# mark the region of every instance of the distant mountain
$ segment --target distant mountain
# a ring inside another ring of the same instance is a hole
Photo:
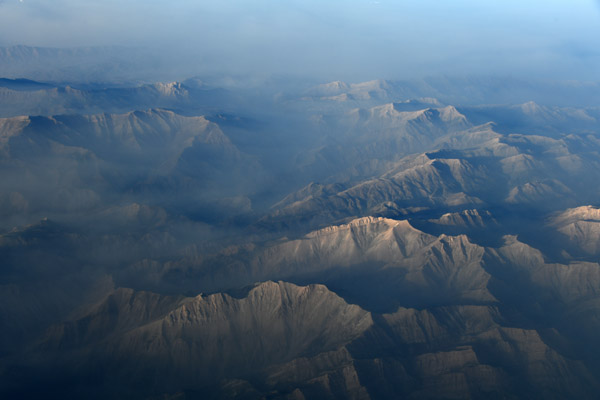
[[[223,89],[202,86],[192,82],[188,84],[179,82],[123,85],[77,85],[73,86],[42,83],[22,80],[0,80],[0,117],[8,117],[22,115],[40,115],[47,116],[77,113],[91,114],[104,112],[115,113],[120,113],[134,109],[167,108],[198,112],[200,110],[214,110],[215,105],[233,101],[231,96]]]
[[[491,121],[497,122],[497,129],[507,133],[537,134],[538,135],[559,137],[563,134],[576,133],[588,133],[594,130],[600,116],[599,109],[595,107],[589,107],[585,109],[552,107],[543,106],[531,101],[522,104],[507,106],[483,106],[463,107],[459,108],[468,118],[476,123],[483,123]]]
[[[43,89],[48,89],[54,86],[48,83],[38,82],[26,79],[12,79],[0,78],[0,87],[18,91],[31,91]]]
[[[195,78],[171,83],[90,82],[80,73],[101,74],[105,61],[121,72],[137,66],[120,60],[115,49],[61,50],[20,47],[0,52],[1,69],[21,67],[24,73],[48,62],[47,75],[74,73],[72,82],[32,76],[0,78],[0,82],[0,149],[0,398],[255,399],[595,399],[600,389],[600,246],[600,148],[596,84],[543,82],[501,78],[427,79],[409,82],[379,80],[362,83],[331,82],[318,86],[286,75],[262,81],[251,77]]]
[[[346,84],[345,82],[337,81],[319,85],[310,89],[306,92],[307,98],[318,100],[341,101],[380,100],[388,100],[395,97],[394,88],[391,82],[383,80],[375,80],[366,82]]]
[[[529,135],[502,135],[489,130],[489,125],[439,138],[436,143],[440,150],[417,155],[412,155],[388,165],[388,171],[377,177],[360,181],[339,191],[322,190],[319,197],[312,195],[303,199],[297,196],[295,202],[283,205],[263,220],[266,224],[283,222],[288,226],[294,226],[296,220],[311,226],[327,221],[332,222],[355,216],[374,215],[389,216],[406,215],[417,210],[434,209],[453,207],[510,206],[522,205],[528,207],[532,205],[541,209],[570,205],[575,193],[582,198],[594,198],[597,194],[592,181],[600,171],[597,158],[598,150],[595,137],[571,135],[558,139]]]
[[[377,80],[358,83],[332,82],[315,86],[298,95],[306,101],[331,102],[369,103],[373,101],[398,101],[406,99],[434,98],[445,104],[454,104],[464,106],[501,104],[501,105],[525,103],[531,101],[546,106],[579,107],[587,107],[599,104],[598,82],[555,81],[524,79],[512,77],[497,77],[477,76],[455,77],[431,77],[409,80]]]
[[[583,206],[570,209],[556,215],[549,221],[549,226],[557,230],[560,234],[565,236],[570,246],[567,250],[577,256],[592,257],[594,260],[600,253],[600,209],[592,206]]]
[[[143,49],[112,46],[80,47],[68,48],[34,47],[21,45],[0,48],[0,76],[7,78],[23,78],[36,80],[62,82],[66,81],[78,82],[135,81],[157,77],[157,69],[160,61],[148,51]]]
[[[218,126],[202,117],[185,117],[166,110],[133,111],[125,114],[67,115],[51,117],[17,117],[0,120],[0,151],[1,167],[5,172],[12,171],[12,179],[2,182],[3,194],[0,200],[8,206],[5,211],[36,214],[68,209],[82,211],[96,208],[115,192],[129,191],[129,198],[148,196],[161,205],[182,205],[184,201],[170,197],[182,190],[187,191],[186,206],[214,200],[215,196],[232,197],[231,180],[239,180],[246,173],[244,165],[253,164],[256,172],[260,167],[236,148]],[[171,192],[166,198],[164,190],[168,187]],[[216,188],[221,188],[218,194],[212,194]],[[61,190],[50,190],[58,186]]]
[[[350,180],[383,172],[391,162],[399,159],[403,156],[429,149],[440,137],[472,127],[469,121],[452,106],[440,108],[425,108],[414,111],[404,111],[402,104],[390,103],[366,109],[355,109],[340,117],[338,122],[333,124],[332,130],[336,134],[324,136],[322,145],[305,153],[297,160],[298,168],[322,179]],[[330,177],[318,176],[324,172],[329,173]]]
[[[499,224],[498,223],[489,211],[482,211],[475,209],[471,210],[466,210],[459,212],[443,214],[439,219],[433,219],[429,221],[435,224],[445,226],[450,226],[460,228],[489,228]]]

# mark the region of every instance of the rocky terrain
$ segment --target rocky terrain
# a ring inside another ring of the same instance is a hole
[[[181,82],[108,85],[12,79],[0,80],[0,338],[0,394],[5,398],[274,399],[593,399],[600,388],[600,347],[596,340],[600,327],[600,146],[597,109],[574,103],[535,104],[547,91],[563,90],[566,98],[592,89],[588,86],[534,84],[519,92],[508,92],[517,83],[507,79],[502,92],[497,81],[462,81],[330,83],[252,88],[221,87],[194,79]],[[0,51],[0,59],[44,60],[45,53],[25,48]],[[492,93],[501,101],[476,103]],[[470,87],[471,101],[455,85]],[[65,53],[66,61],[83,55]]]

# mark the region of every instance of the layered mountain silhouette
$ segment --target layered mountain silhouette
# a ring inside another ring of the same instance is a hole
[[[0,85],[0,265],[0,396],[8,398],[258,399],[594,399],[600,389],[600,263],[600,161],[595,84],[533,82],[525,87],[516,79],[428,79],[408,82],[379,80],[360,83],[267,82],[223,87],[194,78],[180,82],[96,83],[87,79],[30,80],[25,68],[22,76],[6,73]],[[102,58],[116,49],[45,50],[23,47],[0,50],[4,71],[63,55],[65,60],[48,71],[62,77],[75,60]]]

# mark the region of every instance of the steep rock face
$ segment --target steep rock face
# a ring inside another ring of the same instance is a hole
[[[598,110],[571,112],[530,104],[516,107],[514,113],[536,121],[537,129],[508,129],[492,123],[471,127],[473,110],[456,109],[431,99],[391,103],[399,98],[390,82],[377,81],[354,85],[337,82],[322,88],[323,103],[337,103],[339,115],[317,115],[320,131],[298,135],[297,143],[314,150],[297,164],[315,166],[323,175],[299,175],[289,188],[320,180],[284,198],[262,222],[293,228],[285,231],[236,230],[250,225],[251,195],[264,186],[243,190],[244,179],[231,179],[232,171],[253,169],[213,121],[221,121],[235,142],[257,149],[274,137],[279,140],[255,153],[278,152],[269,168],[296,151],[287,139],[312,123],[293,127],[288,114],[263,132],[264,125],[248,136],[241,116],[223,114],[210,117],[186,117],[162,110],[81,116],[19,117],[0,120],[1,220],[20,213],[34,219],[52,206],[78,220],[79,231],[44,220],[38,225],[0,235],[0,397],[11,398],[26,386],[55,398],[91,397],[104,398],[377,398],[595,398],[598,391],[600,313],[597,214],[593,207],[567,210],[542,227],[546,211],[597,202],[600,140],[595,136]],[[94,94],[81,89],[35,86],[16,94],[0,88],[0,101],[38,102],[72,110],[91,98],[112,100],[111,107],[127,107],[130,99],[190,102],[199,107],[190,84],[151,84],[131,90],[100,90]],[[199,217],[199,199],[213,188],[203,178],[221,183],[217,200],[224,213],[206,212],[225,232],[190,221]],[[557,240],[536,249],[530,233]],[[226,236],[225,250],[210,242],[211,234]],[[279,185],[288,172],[275,171],[273,183]],[[34,338],[51,323],[55,323],[34,347]],[[269,282],[239,288],[265,279],[288,280],[293,283]],[[183,213],[180,198],[188,201],[194,212]],[[484,231],[494,231],[494,240],[481,240]],[[117,285],[136,288],[112,290],[113,278]],[[247,213],[241,217],[231,210],[235,207]],[[102,298],[93,308],[86,303]],[[321,132],[335,133],[321,140]],[[203,291],[213,294],[187,297]]]
[[[312,232],[296,240],[289,240],[248,251],[244,249],[208,259],[194,265],[183,262],[175,265],[148,266],[148,273],[154,273],[162,268],[165,277],[169,268],[187,268],[186,275],[195,277],[209,288],[221,288],[233,282],[239,285],[269,279],[283,279],[301,283],[323,282],[341,292],[349,300],[369,309],[392,309],[399,304],[422,305],[447,301],[451,303],[466,301],[481,303],[495,302],[494,298],[486,288],[489,276],[482,268],[481,263],[485,248],[472,243],[465,235],[453,236],[442,235],[438,237],[427,234],[412,227],[408,222],[383,218],[364,217],[339,226],[333,226]]]
[[[553,198],[564,199],[573,194],[572,193],[567,186],[556,180],[548,180],[544,181],[538,181],[528,182],[517,186],[511,189],[506,199],[506,203],[519,204],[538,204],[546,199]]]
[[[502,218],[497,219],[490,211],[482,208],[473,208],[460,211],[443,213],[436,218],[412,218],[411,223],[417,228],[431,234],[438,235],[444,234],[453,236],[466,235],[469,239],[475,243],[482,246],[496,246],[498,242],[507,228],[504,224]]]
[[[416,160],[414,164],[396,173],[388,173],[377,179],[370,179],[335,194],[325,194],[319,197],[310,197],[295,202],[275,211],[263,220],[266,224],[285,220],[287,224],[302,223],[310,225],[321,221],[335,222],[340,219],[352,216],[395,214],[408,207],[421,207],[464,206],[481,204],[482,200],[470,194],[480,184],[489,185],[489,172],[485,166],[471,164],[468,160],[452,159],[432,159],[424,157]]]
[[[566,225],[583,220],[590,221],[600,221],[600,208],[594,206],[588,205],[566,210],[556,215],[551,219],[550,224],[557,226],[562,226]]]
[[[220,375],[227,371],[249,372],[254,368],[292,359],[300,355],[335,349],[351,340],[372,324],[369,314],[357,307],[346,304],[343,300],[319,285],[301,288],[291,284],[267,282],[253,288],[245,299],[236,299],[220,294],[201,297],[172,311],[160,320],[130,332],[119,342],[117,352],[125,356],[138,354],[159,360],[172,359],[176,364],[171,366],[183,373],[198,372],[197,379],[205,379],[214,374]]]
[[[572,360],[558,353],[534,329],[510,327],[500,309],[493,306],[443,306],[420,310],[400,308],[394,313],[384,314],[374,320],[378,323],[348,347],[350,352],[356,359],[354,363],[359,376],[372,398],[503,398],[512,396],[516,398],[558,398],[576,396],[590,397],[594,385],[589,382],[590,372],[582,362]]]
[[[253,376],[269,366],[290,361],[299,357],[312,357],[323,352],[336,351],[357,337],[373,324],[370,314],[354,305],[350,305],[322,285],[298,286],[282,282],[266,282],[253,287],[244,298],[234,298],[226,294],[200,295],[195,298],[167,297],[145,292],[134,292],[128,289],[119,289],[86,315],[72,322],[53,327],[40,347],[51,353],[58,350],[69,353],[71,357],[83,354],[85,368],[99,362],[109,369],[101,372],[113,377],[110,367],[114,362],[120,366],[117,374],[131,383],[132,377],[160,374],[164,382],[175,381],[198,387],[214,385],[216,379]],[[136,361],[144,359],[143,366]]]
[[[569,251],[575,250],[579,254],[583,253],[587,256],[596,256],[600,255],[600,209],[592,206],[583,206],[567,210],[554,216],[549,222],[549,226],[567,237],[568,242],[571,247]]]
[[[356,306],[350,305],[320,284],[301,287],[286,283],[265,282],[254,287],[243,298],[234,298],[222,293],[192,298],[166,297],[150,293],[119,289],[85,315],[72,322],[55,326],[41,347],[49,354],[57,350],[70,357],[81,357],[80,374],[92,368],[106,380],[135,390],[135,397],[172,393],[175,388],[184,388],[183,393],[212,395],[218,398],[236,397],[251,393],[257,398],[266,393],[275,398],[324,398],[382,399],[391,397],[424,398],[488,398],[492,395],[555,399],[577,395],[588,399],[592,386],[588,369],[580,362],[568,359],[549,346],[536,330],[508,326],[503,313],[495,306],[460,305],[436,307],[420,310],[400,307],[396,312],[374,316]],[[102,385],[101,394],[123,396]]]
[[[163,296],[148,292],[136,292],[131,289],[120,288],[116,290],[100,303],[78,320],[53,326],[48,331],[39,347],[52,350],[59,349],[67,351],[74,348],[84,348],[91,345],[97,345],[139,326],[162,317],[180,304],[190,300],[179,296]]]
[[[122,114],[101,114],[85,116],[19,117],[0,119],[0,124],[3,149],[8,155],[15,157],[26,150],[23,146],[32,146],[27,142],[45,146],[53,142],[64,146],[87,149],[103,159],[114,161],[124,158],[136,158],[138,161],[152,159],[154,163],[174,162],[186,148],[198,143],[215,146],[228,147],[234,152],[232,145],[216,124],[210,122],[203,117],[185,117],[166,110],[150,110],[145,112],[139,111]]]
[[[502,386],[502,390],[508,389],[517,393],[522,397],[541,398],[589,397],[597,383],[590,384],[590,372],[582,362],[572,360],[561,355],[544,342],[537,331],[507,327],[503,327],[481,334],[478,339],[482,353],[495,358],[495,362],[508,370],[514,367],[521,378],[517,380],[511,380],[509,384]]]
[[[426,246],[434,242],[436,238],[414,229],[407,221],[399,221],[382,218],[364,217],[343,225],[330,227],[309,233],[301,239],[288,242],[268,249],[254,262],[255,268],[261,268],[267,272],[270,265],[292,269],[297,268],[314,268],[323,269],[338,266],[359,265],[368,261],[376,263],[393,264],[400,262],[404,259],[413,257]]]
[[[163,108],[183,110],[196,109],[204,105],[235,101],[225,90],[207,87],[192,80],[184,82],[161,82],[130,86],[116,85],[112,87],[103,85],[85,85],[65,86],[25,80],[21,79],[9,80],[0,80],[0,117],[12,117],[22,115],[37,115],[42,116],[109,113],[114,114],[124,113],[133,110],[139,110]]]
[[[366,215],[393,216],[412,214],[415,210],[443,210],[449,207],[531,207],[535,205],[540,211],[557,209],[570,206],[576,196],[586,199],[593,199],[599,194],[595,180],[600,178],[600,166],[597,155],[600,144],[586,136],[570,136],[557,139],[532,135],[500,135],[485,127],[451,136],[437,142],[438,150],[405,157],[393,163],[386,164],[387,170],[375,177],[366,178],[333,193],[336,189],[333,185],[318,193],[312,193],[302,199],[299,193],[292,202],[281,203],[263,222],[277,226],[285,222],[286,227],[302,226],[315,227],[318,222],[327,221],[335,223],[346,218]],[[451,143],[460,147],[451,149],[446,147]]]
[[[600,293],[600,267],[599,263],[579,262],[573,262],[569,264],[546,263],[541,252],[521,242],[515,236],[506,236],[504,245],[498,249],[488,249],[488,254],[498,262],[509,267],[514,271],[524,275],[520,278],[529,280],[530,284],[542,292],[549,298],[556,298],[568,305],[575,305],[579,302],[591,298],[597,298]]]
[[[519,241],[513,236],[505,237],[505,244],[497,249],[488,249],[485,259],[486,269],[490,271],[494,277],[494,292],[500,301],[516,308],[542,328],[537,331],[551,338],[557,335],[564,337],[560,340],[552,339],[557,349],[567,353],[575,354],[591,371],[598,370],[599,365],[597,361],[600,349],[595,340],[591,340],[593,333],[600,329],[600,321],[598,312],[600,279],[600,265],[596,262],[571,261],[566,264],[545,262],[542,253]],[[520,299],[516,303],[513,299]]]
[[[336,374],[352,378],[342,380],[344,388],[340,391],[348,393],[357,392],[358,398],[368,398],[368,395],[361,386],[353,365],[354,361],[346,346],[334,351],[324,352],[312,357],[299,357],[289,362],[272,366],[264,370],[264,380],[269,386],[276,387],[283,392],[303,392],[307,394],[317,391],[324,392],[331,392],[331,381],[338,381]],[[298,386],[304,386],[303,390],[299,390]]]
[[[324,138],[324,144],[314,149],[299,159],[299,169],[319,174],[325,171],[337,173],[337,177],[346,179],[369,176],[384,172],[389,163],[409,154],[426,150],[442,137],[471,127],[465,116],[461,114],[452,106],[437,108],[424,108],[414,111],[403,111],[402,104],[391,103],[367,109],[356,109],[338,120],[335,130],[342,132]]]
[[[485,210],[470,209],[459,212],[443,214],[440,218],[428,220],[428,221],[437,225],[465,228],[483,228],[497,226],[498,223],[489,211]]]
[[[167,296],[121,288],[75,320],[52,327],[38,349],[53,360],[78,359],[81,371],[64,374],[76,380],[90,368],[117,386],[135,388],[138,396],[175,393],[176,389],[226,398],[253,394],[256,398],[268,393],[275,398],[444,398],[486,399],[491,397],[554,398],[574,397],[590,398],[597,384],[592,374],[597,346],[588,349],[593,355],[587,360],[578,348],[565,348],[563,343],[576,337],[590,343],[589,335],[600,322],[597,311],[598,265],[575,263],[564,265],[546,263],[541,253],[513,237],[506,237],[504,245],[496,249],[480,247],[469,242],[465,236],[429,236],[403,221],[370,217],[310,233],[298,240],[281,243],[259,253],[255,267],[270,266],[284,274],[286,266],[297,264],[325,269],[339,265],[347,276],[355,264],[372,262],[366,278],[384,274],[374,289],[383,293],[386,302],[405,304],[392,312],[377,314],[348,303],[322,285],[299,286],[282,282],[264,282],[235,297],[224,293],[193,297]],[[359,277],[361,298],[368,297],[373,282]],[[538,315],[536,303],[543,302],[554,319]],[[426,299],[418,309],[405,306],[419,296]],[[514,290],[508,293],[494,286],[504,279]],[[120,395],[101,385],[103,395]],[[519,305],[516,312],[506,295]],[[346,298],[349,291],[338,283]]]
[[[9,224],[23,223],[19,219],[26,209],[32,215],[41,214],[39,218],[53,213],[97,210],[104,203],[127,192],[137,203],[152,202],[167,205],[176,205],[185,210],[218,197],[232,197],[235,191],[252,189],[254,180],[248,179],[250,169],[255,172],[261,167],[239,151],[217,125],[202,117],[186,117],[165,110],[133,111],[125,114],[66,115],[51,117],[19,117],[0,119],[0,168],[11,179],[4,179],[0,185],[0,203],[9,205],[13,212]],[[183,191],[186,197],[175,195]]]
[[[413,140],[419,140],[418,134],[424,135],[420,140],[431,140],[437,136],[441,136],[456,131],[465,130],[471,126],[467,119],[452,106],[448,106],[441,108],[426,108],[415,111],[403,111],[401,105],[390,103],[381,106],[377,106],[367,110],[354,110],[350,116],[355,119],[355,130],[359,128],[363,135],[367,132],[379,132],[379,136],[414,136]]]
[[[478,334],[495,328],[502,322],[502,316],[498,309],[492,306],[458,305],[454,306],[436,307],[422,310],[400,307],[395,312],[382,315],[386,325],[390,328],[396,338],[402,343],[409,345],[422,345],[428,348],[433,348],[457,336],[462,336],[466,337]]]
[[[471,127],[471,128],[466,129],[449,133],[437,139],[435,143],[435,147],[458,149],[470,149],[475,148],[484,144],[501,138],[501,134],[495,131],[496,125],[492,122],[488,122],[488,123]]]
[[[88,148],[103,158],[115,157],[115,153],[123,157],[147,157],[154,158],[159,157],[160,161],[165,162],[178,157],[184,149],[198,142],[219,146],[231,146],[230,142],[215,124],[211,123],[202,117],[183,117],[169,111],[159,110],[151,110],[146,112],[137,111],[125,114],[111,115],[104,114],[81,117],[61,116],[55,118],[54,135],[49,135],[49,139],[55,139],[66,145]],[[42,120],[39,124],[46,124]]]

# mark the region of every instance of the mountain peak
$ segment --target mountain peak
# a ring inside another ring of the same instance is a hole
[[[310,233],[305,236],[308,238],[313,238],[343,231],[351,230],[358,227],[375,226],[380,226],[385,229],[399,227],[415,230],[407,220],[396,220],[380,217],[367,216],[365,217],[357,218],[346,224],[334,226],[330,226]]]
[[[533,101],[529,101],[520,105],[519,107],[523,113],[529,116],[532,116],[539,115],[543,113],[547,113],[547,109]]]
[[[498,222],[495,220],[490,212],[486,210],[469,209],[454,213],[446,213],[439,218],[430,220],[428,221],[439,225],[469,228],[483,228],[497,226]]]
[[[466,122],[467,119],[465,115],[461,114],[454,106],[450,105],[447,106],[442,108],[438,108],[439,114],[441,119],[446,122],[450,121],[454,121],[458,120]]]
[[[323,84],[318,85],[310,90],[309,89],[309,94],[319,96],[334,96],[342,94],[348,91],[350,88],[347,83],[337,80],[339,81],[335,81]]]
[[[588,205],[569,209],[554,216],[551,220],[550,224],[553,226],[563,225],[574,222],[583,220],[600,222],[600,208],[592,205]]]
[[[156,83],[152,85],[161,95],[174,97],[175,96],[187,96],[190,94],[185,87],[180,82],[176,82],[162,83]]]

